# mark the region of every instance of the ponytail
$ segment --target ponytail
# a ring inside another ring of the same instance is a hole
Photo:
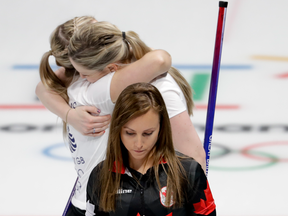
[[[49,62],[49,58],[51,54],[52,56],[52,51],[49,51],[43,54],[40,64],[40,78],[42,82],[45,87],[53,92],[54,92],[62,97],[66,102],[68,105],[69,99],[67,93],[67,88],[63,82],[58,77],[51,68]],[[63,137],[66,138],[67,136],[67,131],[66,126],[67,128],[67,124],[63,119]]]
[[[141,58],[147,53],[151,51],[152,49],[147,46],[139,37],[138,34],[133,31],[128,31],[126,34],[126,40],[133,51],[133,56],[135,60],[139,60]]]
[[[61,81],[51,68],[49,62],[49,58],[51,54],[52,56],[52,51],[49,51],[43,54],[40,64],[40,77],[42,82],[46,88],[55,92],[58,94],[68,103],[69,100],[67,94],[67,88],[62,80]]]

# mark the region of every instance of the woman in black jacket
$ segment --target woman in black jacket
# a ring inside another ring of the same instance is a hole
[[[172,139],[170,123],[165,104],[157,88],[147,83],[138,83],[127,87],[121,94],[116,103],[111,122],[106,159],[95,168],[91,174],[88,182],[87,191],[87,198],[86,215],[106,215],[153,216],[201,215],[212,216],[216,215],[216,207],[204,172],[200,165],[193,159],[175,152]]]

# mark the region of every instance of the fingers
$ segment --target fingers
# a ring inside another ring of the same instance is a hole
[[[109,126],[111,119],[111,117],[109,116],[102,118],[101,117],[103,116],[98,116],[100,117],[92,117],[96,119],[96,120],[100,118],[101,118],[101,121],[94,123],[90,118],[89,123],[82,123],[81,127],[80,128],[78,123],[77,126],[79,127],[75,129],[82,133],[82,135],[92,134],[94,131],[94,134],[106,130]],[[105,121],[102,120],[105,119],[109,119]]]
[[[85,134],[83,135],[94,137],[102,136],[105,132],[105,129],[104,131],[93,133],[94,132]]]
[[[111,119],[111,115],[107,115],[103,116],[98,116],[94,118],[93,118],[92,122],[95,123],[99,124],[102,123],[105,125],[110,123]]]
[[[85,111],[94,116],[98,116],[101,112],[101,110],[96,107],[92,106],[82,106],[81,108]]]
[[[90,126],[85,128],[88,128],[82,132],[83,135],[94,136],[92,137],[99,136],[100,136],[105,133],[105,131],[109,126],[110,122],[110,118],[108,121],[106,121],[99,123],[93,123],[88,125]]]
[[[80,106],[82,107],[77,107],[77,109],[79,108],[83,114],[84,112],[90,114],[87,116],[86,114],[85,117],[86,121],[90,123],[95,123],[107,121],[110,121],[111,117],[111,115],[107,115],[99,116],[101,112],[101,110],[95,107],[91,106]],[[91,115],[93,116],[88,116]],[[93,117],[94,116],[96,117]]]
[[[75,109],[76,112],[74,124],[70,124],[83,135],[95,137],[100,136],[104,134],[106,129],[108,128],[111,120],[111,115],[99,116],[92,116],[94,115],[98,115],[101,111],[95,107],[89,106],[80,106]]]
[[[92,127],[87,134],[84,135],[86,135],[94,137],[100,136],[104,134],[106,129],[109,127],[109,122],[110,124],[111,117],[108,117],[111,115],[107,116],[108,120],[100,123],[94,123]]]
[[[100,123],[94,124],[94,125],[88,133],[94,133],[92,132],[97,133],[98,133],[105,130],[109,127],[109,122],[105,123]]]

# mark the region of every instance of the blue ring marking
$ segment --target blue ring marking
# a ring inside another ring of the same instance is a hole
[[[39,70],[39,66],[38,64],[36,65],[37,64],[33,65],[35,64],[28,65],[30,64],[25,65],[27,64],[22,64],[20,65],[13,65],[12,68],[14,70]],[[50,66],[52,70],[56,70],[60,67],[56,65],[52,65]]]
[[[62,147],[65,147],[65,144],[64,143],[60,143],[58,144],[54,144],[56,145],[49,146],[44,149],[43,149],[42,153],[46,156],[54,159],[65,161],[72,161],[72,159],[70,156],[69,158],[67,157],[58,156],[53,154],[52,151],[54,149]]]
[[[178,69],[188,69],[205,70],[212,70],[212,65],[171,65],[174,67]],[[253,68],[252,65],[234,65],[230,64],[232,65],[221,65],[220,68],[222,70],[249,70]]]
[[[175,68],[180,69],[186,69],[203,70],[210,70],[212,69],[212,65],[190,65],[181,64],[177,65],[173,65]],[[220,69],[223,70],[249,70],[253,68],[252,65],[236,65],[230,64],[232,65],[221,65]],[[13,65],[12,68],[14,70],[39,70],[39,65],[35,65],[31,64],[32,65],[26,64],[28,65],[22,64],[24,65]],[[56,65],[51,65],[51,68],[54,70],[60,68]]]

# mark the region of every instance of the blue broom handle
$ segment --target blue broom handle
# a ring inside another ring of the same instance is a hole
[[[210,87],[208,105],[207,111],[205,131],[204,140],[204,147],[206,154],[206,175],[208,175],[209,164],[212,139],[212,135],[214,119],[216,101],[218,82],[219,73],[221,58],[222,47],[223,41],[224,29],[225,25],[226,13],[228,2],[219,1],[219,5],[218,22],[217,27],[215,44],[214,51],[214,55],[213,62],[211,79],[210,83]]]
[[[77,178],[74,185],[68,200],[67,202],[64,210],[62,216],[66,216],[67,213],[71,205],[71,202],[73,197],[76,190],[76,187],[78,180],[79,177],[77,177]]]

